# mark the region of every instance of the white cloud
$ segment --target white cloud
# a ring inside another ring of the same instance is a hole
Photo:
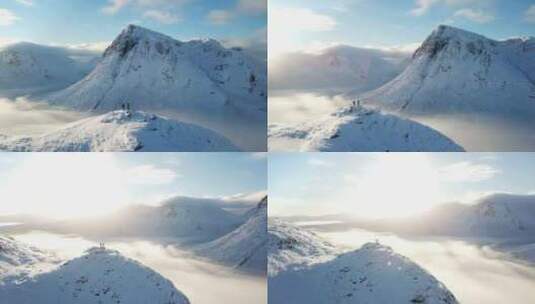
[[[271,25],[275,28],[280,28],[285,30],[302,31],[328,31],[334,29],[338,23],[333,18],[327,15],[320,14],[307,8],[281,8],[279,9],[273,9],[270,14],[269,19]]]
[[[165,24],[173,24],[177,23],[182,20],[177,16],[169,12],[162,11],[158,10],[147,10],[143,15],[144,18],[149,18],[162,23]]]
[[[7,26],[11,25],[17,21],[21,19],[17,16],[11,11],[7,9],[4,9],[0,8],[0,26]]]
[[[439,170],[440,174],[441,180],[449,182],[477,182],[487,180],[492,178],[501,172],[499,170],[489,165],[485,164],[477,164],[467,161],[463,162],[455,163],[444,167]]]
[[[319,13],[313,10],[306,8],[270,7],[268,15],[269,31],[269,41],[268,45],[271,61],[282,54],[295,51],[303,48],[302,41],[298,38],[305,32],[325,32],[330,31],[336,28],[337,24],[334,18],[328,15]]]
[[[237,6],[237,10],[246,14],[256,15],[265,13],[267,10],[267,0],[239,0]]]
[[[17,0],[15,1],[23,5],[28,6],[33,6],[34,4],[32,0]]]
[[[535,23],[535,4],[533,5],[532,5],[525,11],[524,20],[527,22],[531,23]]]
[[[116,13],[120,10],[130,2],[130,0],[108,0],[108,5],[103,8],[102,11],[103,12],[106,14],[108,14],[112,15]]]
[[[415,16],[420,16],[425,14],[433,5],[439,1],[440,0],[416,0],[416,6],[412,11],[411,9],[411,14]]]
[[[421,16],[426,14],[433,6],[440,5],[445,5],[450,7],[463,8],[468,8],[476,6],[480,7],[488,5],[494,2],[496,0],[415,0],[415,7],[409,12],[415,16]]]
[[[485,13],[485,12],[481,10],[467,9],[463,9],[456,11],[454,14],[455,17],[462,17],[478,23],[487,23],[492,21],[496,18],[491,14]]]
[[[126,171],[126,178],[130,184],[153,185],[168,184],[174,181],[179,176],[173,171],[169,169],[163,168],[158,168],[152,165],[139,165],[141,166],[134,167]]]
[[[66,45],[67,48],[77,50],[82,50],[94,52],[101,52],[105,50],[111,43],[112,42],[107,41],[104,41],[100,42],[88,43],[76,44],[72,44]]]
[[[114,15],[127,6],[132,6],[142,13],[142,16],[165,24],[173,24],[181,21],[180,14],[180,10],[183,5],[191,1],[192,0],[108,0],[108,4],[102,8],[102,13],[110,15]]]
[[[234,17],[234,13],[228,10],[213,10],[208,13],[207,18],[211,24],[218,25],[223,25],[229,23]]]

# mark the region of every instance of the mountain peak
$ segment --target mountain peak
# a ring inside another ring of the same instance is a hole
[[[447,25],[439,25],[428,37],[420,47],[414,52],[413,59],[427,54],[431,59],[435,57],[444,50],[452,46],[454,51],[458,51],[464,47],[472,54],[481,54],[487,45],[491,44],[492,46],[496,42],[481,35],[458,28]]]
[[[170,37],[165,35],[137,25],[129,24],[115,39],[110,46],[106,49],[104,53],[104,58],[112,54],[118,53],[121,58],[126,56],[127,52],[128,53],[142,41],[152,40],[159,41],[167,41],[171,40],[179,43],[179,42]]]
[[[447,25],[440,25],[431,33],[430,37],[455,38],[475,40],[480,39],[487,39],[487,38],[481,35],[459,28]]]

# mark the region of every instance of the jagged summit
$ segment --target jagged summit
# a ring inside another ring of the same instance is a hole
[[[132,50],[137,46],[147,50],[154,47],[159,54],[164,55],[169,55],[172,46],[181,46],[185,43],[169,36],[149,29],[141,26],[131,24],[121,31],[121,32],[104,52],[103,57],[106,57],[118,53],[121,58],[125,57],[128,52]],[[203,40],[193,40],[187,43],[197,43]],[[211,39],[205,41],[216,41]]]
[[[482,54],[489,46],[495,46],[497,42],[480,35],[458,28],[446,25],[440,25],[431,33],[421,46],[421,47],[416,50],[413,56],[415,58],[424,55],[428,55],[432,58],[436,57],[441,52],[444,50],[453,49],[452,51],[459,51],[465,46],[471,54]]]
[[[530,117],[535,111],[535,64],[533,60],[535,53],[534,39],[497,41],[471,32],[449,26],[439,26],[415,52],[409,66],[393,80],[379,88],[363,95],[364,101],[390,111],[401,112],[413,115],[465,114],[478,113],[476,114],[498,115],[504,118]]]

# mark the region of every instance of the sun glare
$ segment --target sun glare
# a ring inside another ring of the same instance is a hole
[[[368,217],[377,218],[400,217],[416,214],[423,211],[440,202],[441,193],[438,173],[431,161],[425,154],[388,154],[379,156],[358,175],[346,177],[351,187],[344,193],[344,197],[350,197],[349,206],[358,217]]]
[[[0,207],[0,213],[26,213],[57,219],[77,218],[103,215],[124,206],[129,201],[122,171],[118,166],[113,155],[109,154],[85,154],[71,153],[59,154],[37,153],[32,155],[18,166],[12,173],[8,182],[0,188],[0,192],[4,194],[3,203]]]

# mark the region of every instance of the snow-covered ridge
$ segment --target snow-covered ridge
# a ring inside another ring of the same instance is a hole
[[[445,286],[429,273],[407,258],[396,253],[389,247],[380,244],[370,243],[366,244],[359,249],[342,254],[336,253],[336,249],[320,240],[315,236],[290,225],[279,222],[273,222],[273,228],[270,221],[270,237],[269,258],[285,264],[297,257],[298,261],[308,256],[309,262],[298,267],[277,267],[277,271],[269,272],[269,299],[274,303],[418,303],[457,303],[455,297]]]
[[[196,251],[200,254],[222,263],[230,265],[239,269],[264,273],[266,272],[267,254],[267,197],[265,197],[256,207],[246,214],[247,219],[246,222],[233,231],[218,239],[198,247]]]
[[[35,303],[36,298],[42,304],[63,303],[100,303],[104,304],[119,303],[189,304],[188,299],[174,287],[172,283],[154,271],[139,263],[123,256],[117,251],[100,248],[90,248],[84,255],[66,262],[56,269],[36,275],[29,280],[15,284],[7,284],[0,287],[0,303],[19,303],[24,304]]]
[[[138,26],[128,25],[107,49],[97,67],[85,78],[66,89],[45,97],[48,101],[82,110],[105,111],[116,109],[123,102],[129,102],[137,109],[175,109],[179,107],[206,107],[206,109],[214,109],[231,104],[239,108],[257,111],[265,111],[267,83],[266,76],[258,70],[257,65],[239,50],[225,48],[216,40],[198,40],[183,42]]]
[[[318,122],[311,122],[298,127],[279,125],[269,125],[269,138],[291,138],[303,140],[301,151],[322,151],[326,152],[365,151],[465,151],[459,145],[437,131],[419,123],[389,114],[384,114],[375,110],[370,110],[363,107],[359,108],[345,108]]]
[[[0,136],[0,150],[7,151],[91,152],[102,151],[110,152],[131,151],[193,151],[197,152],[208,151],[237,151],[238,149],[227,139],[213,131],[191,124],[173,121],[163,117],[138,111],[134,112],[119,110],[102,115],[88,118],[72,123],[59,130],[35,137],[10,137]]]
[[[411,62],[404,72],[390,82],[371,92],[364,94],[364,99],[371,104],[390,110],[413,114],[483,113],[496,114],[508,116],[530,115],[535,112],[535,64],[532,59],[535,54],[534,39],[514,39],[503,41],[492,40],[480,35],[449,26],[439,26],[414,54]]]

